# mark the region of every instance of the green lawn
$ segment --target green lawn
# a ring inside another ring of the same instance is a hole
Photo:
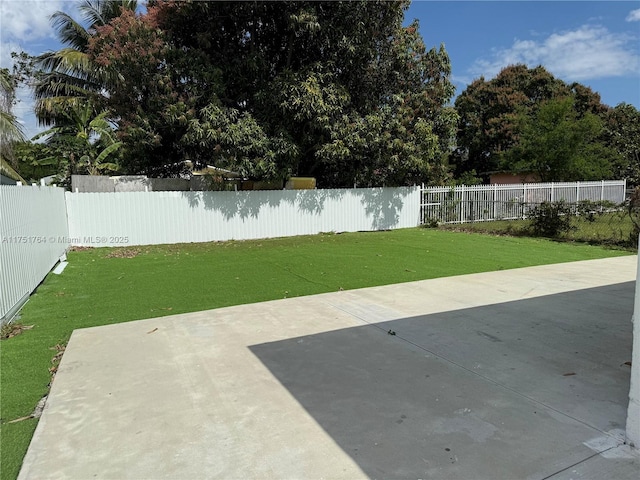
[[[74,329],[274,299],[462,274],[623,255],[630,253],[582,244],[559,243],[546,240],[521,237],[502,237],[427,229],[407,229],[385,232],[311,236],[253,241],[94,249],[69,252],[69,264],[62,275],[50,274],[23,309],[20,322],[33,328],[0,343],[1,430],[1,480],[15,479],[36,423],[34,419],[8,424],[11,420],[30,415],[41,397],[47,393],[55,345],[65,345]]]
[[[571,230],[561,233],[557,239],[562,241],[583,242],[602,245],[616,246],[633,250],[635,246],[631,236],[635,235],[632,220],[626,211],[597,213],[590,215],[573,216],[571,220]],[[531,224],[530,220],[500,220],[493,221],[457,224],[446,224],[439,227],[444,230],[519,236],[530,236]]]

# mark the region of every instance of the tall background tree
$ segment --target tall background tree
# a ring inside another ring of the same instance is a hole
[[[602,130],[602,123],[599,117],[588,111],[580,115],[575,107],[575,101],[571,96],[543,101],[533,115],[521,117],[520,137],[517,143],[504,156],[503,165],[506,169],[535,172],[542,182],[561,181],[599,180],[610,178],[616,154],[598,141]]]
[[[550,181],[602,179],[622,174],[625,168],[631,168],[633,148],[626,148],[632,141],[633,109],[612,109],[602,103],[599,94],[579,83],[568,84],[556,78],[541,66],[530,68],[524,65],[513,65],[503,69],[495,78],[488,80],[481,78],[471,83],[456,100],[455,105],[460,117],[457,135],[457,147],[451,160],[457,176],[478,175],[486,179],[493,171],[534,172],[543,180]]]
[[[98,27],[104,25],[121,14],[122,10],[135,11],[137,7],[137,0],[82,0],[76,5],[81,17],[78,21],[62,10],[55,12],[50,19],[59,41],[65,46],[57,51],[50,51],[34,57],[22,56],[23,73],[30,81],[36,100],[35,112],[42,125],[54,125],[58,121],[65,121],[64,110],[68,107],[73,107],[88,100],[100,111],[104,105],[104,93],[118,76],[118,72],[95,64],[88,54],[89,39],[95,34]]]
[[[634,186],[640,185],[640,113],[633,105],[622,103],[613,108],[605,111],[602,116],[604,125],[602,139],[604,143],[618,154],[617,160],[613,165],[613,177],[618,178],[626,178],[629,185]]]
[[[251,178],[283,178],[291,174],[316,176],[321,186],[398,185],[417,182],[440,183],[447,177],[446,158],[453,138],[457,117],[448,103],[455,91],[450,81],[450,62],[444,47],[427,50],[415,24],[403,28],[402,21],[409,1],[293,2],[194,2],[154,1],[148,3],[148,13],[139,17],[128,11],[98,30],[89,43],[90,58],[96,64],[121,74],[108,91],[108,104],[119,117],[119,135],[124,144],[126,166],[131,172],[170,175],[178,173],[184,160],[234,169]]]
[[[31,86],[36,100],[35,112],[40,124],[52,127],[37,138],[48,137],[45,145],[22,143],[18,149],[18,161],[23,171],[32,174],[57,172],[61,184],[68,184],[70,175],[76,173],[98,174],[118,168],[112,157],[121,144],[114,139],[112,116],[107,107],[106,93],[120,75],[118,71],[99,65],[92,60],[88,52],[89,39],[96,34],[98,27],[106,25],[124,11],[133,12],[138,8],[136,0],[83,0],[76,5],[81,17],[78,21],[65,12],[57,11],[49,18],[59,40],[65,46],[59,50],[46,52],[38,56],[18,55],[18,69],[20,80]]]
[[[15,161],[12,147],[15,142],[24,140],[24,132],[21,125],[12,111],[15,100],[15,91],[17,84],[16,78],[10,73],[8,69],[2,68],[0,71],[0,154],[4,160],[14,163]]]
[[[17,165],[16,156],[14,152],[14,148],[15,144],[24,140],[24,133],[22,127],[18,121],[12,110],[15,100],[15,89],[17,85],[17,80],[7,69],[3,68],[0,71],[0,173],[17,181],[24,181],[20,175],[14,170]]]
[[[505,153],[518,143],[522,117],[531,115],[543,101],[569,94],[569,88],[561,81],[556,79],[542,67],[530,69],[524,65],[514,65],[504,68],[494,79],[486,80],[482,77],[472,82],[455,101],[455,107],[460,117],[457,135],[457,147],[453,160],[457,175],[472,171],[478,174],[499,170]]]

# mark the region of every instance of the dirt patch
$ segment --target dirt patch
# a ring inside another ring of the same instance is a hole
[[[5,340],[16,336],[20,334],[24,331],[32,329],[34,325],[24,325],[20,323],[10,323],[3,325],[0,331],[0,339]]]
[[[121,249],[114,250],[105,256],[104,258],[133,258],[139,255],[141,252],[140,250],[131,248],[127,248]]]
[[[93,249],[93,247],[77,246],[72,246],[70,249],[70,251],[75,252],[80,251],[84,251]]]
[[[54,356],[51,361],[53,365],[49,369],[50,374],[51,372],[52,377],[52,381],[57,371],[58,367],[63,355],[66,348],[66,345],[57,344],[49,349],[54,350],[57,352]]]

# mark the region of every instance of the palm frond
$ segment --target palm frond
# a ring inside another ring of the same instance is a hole
[[[81,13],[83,19],[89,26],[89,30],[95,29],[95,27],[105,25],[112,19],[120,15],[122,6],[123,8],[135,11],[137,7],[137,1],[125,0],[84,0],[82,4],[77,8]]]
[[[103,150],[98,156],[95,161],[95,162],[99,169],[101,164],[104,166],[102,163],[105,158],[106,158],[112,153],[118,150],[122,146],[122,142],[117,142],[110,145]],[[118,169],[117,165],[112,163],[113,164],[106,164],[107,165],[113,165],[116,167],[112,170]]]
[[[25,139],[23,127],[18,121],[16,116],[9,111],[0,110],[0,137],[3,145],[7,143],[22,141]]]
[[[52,26],[55,30],[59,39],[62,43],[80,51],[86,51],[90,37],[89,32],[79,23],[66,13],[61,11],[58,11],[51,15],[50,20]]]
[[[119,81],[120,75],[112,69],[100,66],[92,62],[87,51],[89,41],[97,26],[102,26],[121,14],[121,8],[136,10],[138,2],[134,0],[82,0],[78,8],[85,26],[64,12],[58,11],[50,17],[52,25],[56,31],[62,43],[69,46],[60,50],[43,54],[36,58],[35,64],[42,72],[32,86],[36,100],[35,112],[41,125],[51,125],[63,117],[63,109],[75,106],[73,98],[84,98],[97,108],[105,101],[104,93]]]
[[[95,67],[91,61],[88,54],[72,48],[64,48],[54,52],[47,52],[37,57],[35,61],[37,66],[47,72],[53,72],[77,76],[85,78],[91,75]]]
[[[0,155],[0,173],[16,181],[22,182],[23,185],[27,185],[28,183],[19,173],[15,171],[8,161],[6,161],[4,157]]]
[[[4,94],[9,94],[13,95],[14,86],[11,75],[8,69],[2,68],[0,71],[0,88]]]

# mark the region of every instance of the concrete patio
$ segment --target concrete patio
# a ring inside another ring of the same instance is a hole
[[[637,479],[640,472],[640,454],[623,443],[629,392],[633,310],[637,256],[623,257],[461,276],[282,300],[74,331],[18,478],[193,479],[431,478],[436,479]]]

